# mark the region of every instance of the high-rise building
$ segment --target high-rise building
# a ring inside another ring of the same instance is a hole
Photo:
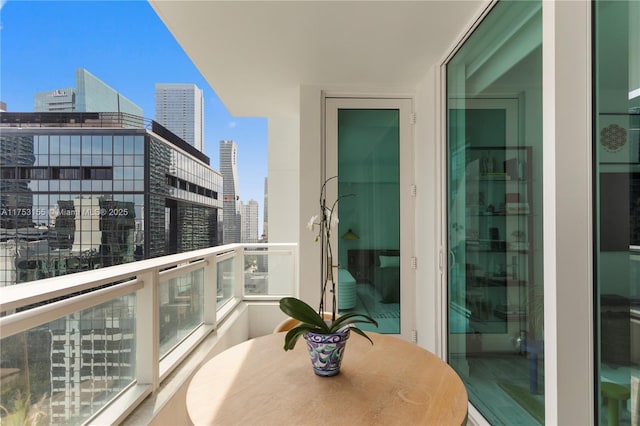
[[[203,91],[194,84],[180,83],[157,83],[155,86],[155,120],[194,147],[200,151],[204,150],[204,104]]]
[[[259,207],[257,201],[252,199],[246,204],[242,203],[242,213],[241,218],[242,222],[241,237],[241,243],[258,243],[258,211]]]
[[[238,243],[241,241],[241,204],[239,200],[239,192],[237,166],[237,160],[238,150],[237,145],[234,141],[228,140],[222,140],[219,147],[220,163],[220,172],[223,178],[223,244]]]
[[[264,190],[263,213],[263,231],[260,237],[263,243],[268,241],[268,177],[265,177],[264,184]]]
[[[36,93],[34,97],[34,112],[112,112],[130,114],[137,117],[143,117],[143,110],[116,90],[112,88],[85,69],[77,68],[75,78],[76,87],[61,88],[49,91]]]

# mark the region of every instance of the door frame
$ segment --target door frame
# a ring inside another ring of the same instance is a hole
[[[323,181],[328,177],[337,175],[337,113],[338,109],[399,109],[400,128],[400,184],[400,283],[400,337],[406,340],[415,342],[417,333],[416,314],[415,224],[415,208],[414,139],[414,99],[408,96],[391,97],[341,96],[323,94],[322,159],[321,173]],[[327,199],[334,199],[337,195],[337,181],[328,184]],[[334,233],[332,244],[337,248],[339,241]]]

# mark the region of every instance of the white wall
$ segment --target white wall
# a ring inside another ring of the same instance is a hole
[[[299,117],[288,117],[286,118],[269,118],[268,123],[268,195],[269,199],[268,208],[268,237],[270,243],[288,243],[295,242],[299,239],[298,225],[298,213],[299,201],[298,196],[299,188],[298,183],[299,163],[294,160],[298,157],[300,148]]]
[[[314,87],[302,87],[300,93],[300,116],[299,187],[299,217],[297,223],[299,234],[299,279],[300,297],[312,306],[317,305],[319,296],[320,264],[320,245],[314,241],[314,236],[306,227],[309,218],[317,214],[319,191],[321,183],[321,121],[322,101],[320,88]]]
[[[268,242],[273,243],[288,243],[297,242],[299,238],[298,220],[299,214],[299,187],[298,183],[299,163],[295,160],[299,154],[299,117],[288,117],[286,118],[269,118],[268,124]],[[288,294],[290,290],[291,277],[287,268],[269,267],[269,293],[274,294]],[[280,262],[279,256],[270,257],[269,262]],[[279,278],[278,273],[287,274]]]
[[[543,1],[543,117],[544,250],[545,394],[545,421],[549,424],[593,424],[594,416],[593,393],[593,298],[592,223],[591,92],[591,19],[589,2]]]

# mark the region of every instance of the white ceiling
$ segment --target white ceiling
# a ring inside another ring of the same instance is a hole
[[[365,88],[369,90],[393,88],[412,91],[424,77],[426,71],[440,61],[487,4],[488,0],[409,1],[187,1],[148,0],[154,9],[232,114],[239,116],[287,116],[297,114],[299,107],[299,86],[304,85],[319,85],[325,87]]]

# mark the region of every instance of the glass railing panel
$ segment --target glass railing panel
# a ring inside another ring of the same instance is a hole
[[[217,309],[219,309],[233,297],[234,291],[233,291],[235,284],[235,258],[231,257],[223,260],[217,263]]]
[[[136,336],[135,295],[130,294],[72,314],[12,336],[0,339],[0,424],[44,424],[69,425],[83,423],[133,382],[135,377]]]
[[[244,257],[245,261],[244,268],[244,296],[280,296],[293,294],[294,266],[293,264],[294,260],[292,251],[266,247],[264,248],[246,248]]]
[[[178,277],[160,282],[159,294],[160,298],[160,322],[159,326],[160,332],[160,358],[166,355],[170,350],[203,322],[204,302],[203,296],[204,276],[204,271],[202,268],[184,274]]]

